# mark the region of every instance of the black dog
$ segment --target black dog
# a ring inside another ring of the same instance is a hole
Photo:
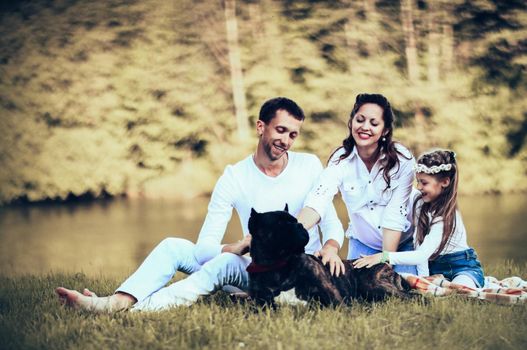
[[[248,266],[249,278],[249,296],[260,305],[266,304],[275,307],[274,297],[281,293],[294,288],[296,296],[304,301],[317,300],[323,305],[350,304],[353,299],[363,299],[369,301],[378,301],[390,296],[409,298],[410,285],[387,264],[379,264],[371,268],[354,269],[351,260],[343,261],[345,266],[345,273],[337,277],[331,275],[328,267],[323,265],[319,258],[304,253],[304,248],[309,239],[308,233],[300,223],[291,215],[287,211],[287,204],[285,211],[278,211],[263,213],[257,213],[253,208],[249,221],[249,230],[252,235],[251,249],[252,263]]]

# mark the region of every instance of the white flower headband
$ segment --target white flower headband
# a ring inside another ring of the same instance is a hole
[[[436,174],[442,171],[448,171],[452,168],[452,164],[442,164],[438,166],[427,167],[426,165],[422,164],[417,164],[415,167],[416,174],[417,173]]]

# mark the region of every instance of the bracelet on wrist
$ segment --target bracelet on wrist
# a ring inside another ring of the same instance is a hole
[[[382,254],[381,257],[380,263],[388,263],[389,261],[389,253],[388,251],[384,251],[380,254]]]

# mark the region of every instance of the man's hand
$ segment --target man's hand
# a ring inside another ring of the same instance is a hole
[[[227,244],[223,247],[222,252],[228,252],[239,255],[243,255],[249,252],[252,237],[249,233],[241,240],[235,243]]]
[[[377,253],[377,254],[366,256],[368,255],[362,255],[361,253],[361,258],[357,259],[354,263],[353,261],[353,266],[356,268],[360,268],[365,267],[370,268],[375,265],[380,263],[382,258],[382,253]]]
[[[331,275],[335,275],[337,277],[345,272],[345,267],[342,261],[338,255],[339,246],[337,242],[333,240],[328,240],[320,251],[315,252],[314,256],[321,258],[324,265],[329,263],[330,271]]]

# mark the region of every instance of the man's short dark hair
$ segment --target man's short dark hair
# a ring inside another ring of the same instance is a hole
[[[259,116],[259,120],[260,120],[267,124],[274,118],[278,110],[285,110],[296,119],[302,121],[306,118],[303,111],[295,102],[290,99],[283,97],[278,97],[269,100],[265,102],[262,106],[260,110]]]

